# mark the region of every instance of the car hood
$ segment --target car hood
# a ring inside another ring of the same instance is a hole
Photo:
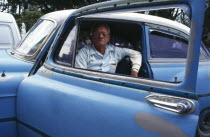
[[[9,54],[9,50],[3,49],[1,49],[0,52],[0,73],[1,75],[4,70],[5,73],[10,72],[29,72],[31,69],[33,65],[33,63],[30,63],[19,59],[14,57],[13,56]]]

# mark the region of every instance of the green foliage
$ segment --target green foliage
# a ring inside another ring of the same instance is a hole
[[[27,28],[26,28],[27,30],[32,27],[32,26],[43,14],[36,6],[32,6],[30,10],[28,9],[25,10],[25,12],[24,10],[20,16],[17,16],[17,22],[18,24],[25,23]]]

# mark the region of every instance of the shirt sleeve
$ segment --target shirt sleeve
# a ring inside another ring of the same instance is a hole
[[[79,50],[78,54],[76,55],[75,66],[76,68],[80,68],[87,69],[87,60],[88,56],[86,51],[85,48],[81,48],[83,49]]]
[[[139,72],[141,66],[142,60],[142,56],[140,52],[133,50],[129,49],[130,51],[130,57],[132,64],[132,70],[138,72]]]
[[[126,56],[130,56],[130,57],[132,64],[132,70],[138,72],[139,72],[141,65],[142,61],[142,57],[141,53],[135,50],[130,49],[126,48],[122,48],[116,47],[116,49],[115,49],[117,53],[118,58],[118,62],[119,61],[125,57]]]

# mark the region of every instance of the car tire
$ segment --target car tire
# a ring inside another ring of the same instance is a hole
[[[198,125],[197,133],[196,137],[210,137],[210,108],[207,108],[205,109],[200,113]]]

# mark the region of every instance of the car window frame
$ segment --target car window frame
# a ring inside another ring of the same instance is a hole
[[[162,26],[156,28],[145,25],[146,29],[146,40],[147,38],[146,42],[148,46],[149,44],[147,51],[147,57],[149,62],[151,63],[155,63],[156,61],[161,63],[168,63],[170,62],[175,63],[173,62],[180,63],[186,63],[187,56],[186,58],[165,58],[155,57],[151,57],[151,51],[149,38],[150,29],[153,31],[153,30],[161,33],[165,33],[169,35],[176,35],[174,36],[179,37],[186,40],[189,44],[189,38],[188,34],[185,33],[180,31],[183,35],[179,35],[173,32],[172,32],[165,30],[160,29],[161,27]],[[210,58],[210,54],[208,50],[203,43],[202,41],[200,48],[200,55],[199,59],[200,61],[204,61]],[[173,31],[173,28],[169,28],[172,29]],[[184,35],[186,36],[183,36]]]
[[[189,42],[189,35],[187,33],[183,32],[182,32],[179,30],[182,35],[179,35],[173,32],[168,31],[168,32],[167,31],[167,29],[166,30],[160,29],[162,26],[154,24],[155,25],[155,29],[154,27],[150,27],[151,23],[150,24],[150,25],[145,24],[146,32],[144,32],[148,34],[146,34],[147,38],[146,37],[147,44],[149,44],[147,52],[147,55],[148,61],[152,63],[152,62],[155,63],[156,61],[161,63],[168,62],[166,63],[170,62],[185,63],[186,63],[186,59],[188,58],[157,58],[151,57],[151,53],[149,41],[149,34],[150,29],[161,32],[162,33],[170,33],[168,34],[171,35],[175,35],[176,37],[180,37],[184,39]],[[203,43],[204,42],[201,42],[200,51],[200,55],[199,60],[202,61],[207,61],[210,57],[210,53],[209,51]],[[170,28],[171,30],[175,30],[174,28]],[[167,28],[167,27],[163,26],[166,28]]]

